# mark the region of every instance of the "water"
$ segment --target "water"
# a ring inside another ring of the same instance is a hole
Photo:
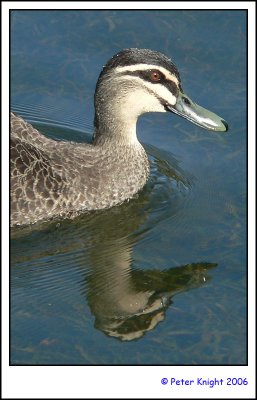
[[[199,104],[215,112],[229,122],[230,129],[227,134],[211,133],[170,114],[149,114],[139,118],[138,135],[145,146],[151,161],[151,176],[144,190],[132,201],[110,210],[83,215],[71,221],[57,221],[14,231],[11,244],[11,364],[68,364],[105,365],[118,364],[238,365],[246,363],[246,256],[245,223],[246,182],[245,51],[245,12],[239,11],[14,11],[11,18],[12,87],[12,108],[47,135],[57,138],[88,141],[92,133],[94,86],[102,66],[115,52],[127,47],[151,48],[167,54],[179,67],[185,92]]]

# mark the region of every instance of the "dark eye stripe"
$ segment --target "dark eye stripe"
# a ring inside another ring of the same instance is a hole
[[[151,70],[138,71],[138,76],[139,76],[148,81],[155,84],[162,83],[165,81],[165,77],[163,73],[158,70],[151,69]],[[155,73],[159,75],[160,79],[158,80],[153,80],[152,77],[153,73]]]
[[[167,79],[166,78],[163,73],[158,70],[148,70],[144,71],[138,71],[138,76],[139,76],[148,81],[154,84],[160,84],[166,87],[170,92],[176,96],[178,95],[179,89],[177,85],[174,81]],[[160,80],[158,81],[153,81],[151,78],[151,74],[156,71],[160,76]]]
[[[144,80],[153,84],[160,84],[166,87],[170,92],[176,96],[177,96],[180,89],[182,92],[182,89],[179,81],[179,88],[177,85],[174,81],[167,79],[163,73],[157,69],[150,69],[148,70],[127,71],[124,71],[119,74],[126,76],[124,75],[134,76],[138,77]],[[156,81],[151,80],[151,74],[156,71],[160,76],[160,80]]]

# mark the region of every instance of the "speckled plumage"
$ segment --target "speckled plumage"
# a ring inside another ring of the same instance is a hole
[[[120,203],[132,197],[145,184],[148,174],[148,159],[142,146],[118,145],[114,148],[110,144],[95,146],[91,144],[86,144],[58,141],[47,138],[21,118],[12,114],[11,123],[11,225],[17,225],[33,223],[42,219],[47,219],[58,216],[63,217],[71,216],[81,211],[108,208]]]

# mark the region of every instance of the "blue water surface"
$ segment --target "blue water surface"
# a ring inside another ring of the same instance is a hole
[[[184,91],[197,103],[223,117],[230,124],[228,133],[212,133],[171,114],[145,114],[138,122],[138,138],[143,142],[151,160],[151,176],[144,190],[133,200],[113,209],[79,217],[74,220],[49,223],[13,232],[11,246],[11,364],[16,365],[60,364],[141,365],[163,364],[192,365],[237,365],[246,363],[246,80],[246,13],[242,11],[122,11],[19,11],[11,12],[11,108],[47,135],[60,139],[88,142],[92,134],[94,113],[93,99],[95,84],[102,67],[113,54],[127,47],[147,48],[166,53],[179,68]]]

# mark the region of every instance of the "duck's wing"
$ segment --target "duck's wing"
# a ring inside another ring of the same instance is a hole
[[[102,177],[102,172],[108,165],[109,156],[104,151],[98,150],[90,144],[59,141],[47,138],[31,125],[16,115],[12,115],[11,122],[11,152],[10,156],[11,194],[11,224],[15,225],[33,223],[41,219],[47,219],[59,215],[64,215],[82,209],[93,209],[96,200],[99,196],[99,187]]]
[[[38,217],[43,218],[47,218],[52,212],[59,205],[61,196],[67,195],[68,189],[68,182],[61,172],[56,169],[48,155],[42,150],[18,138],[11,138],[11,204],[12,224],[21,224],[33,221]]]
[[[64,188],[67,184],[64,174],[60,165],[53,161],[53,156],[55,153],[55,147],[58,142],[48,138],[43,135],[35,128],[20,117],[13,114],[11,116],[11,135],[10,148],[11,152],[10,157],[11,177],[12,191],[17,182],[19,188],[29,192],[33,191],[40,193],[40,196],[47,198],[51,195],[63,192]]]

